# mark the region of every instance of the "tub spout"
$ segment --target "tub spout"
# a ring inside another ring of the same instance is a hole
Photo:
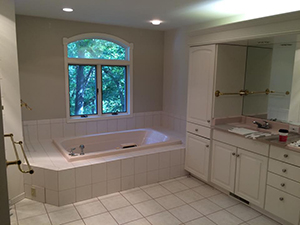
[[[69,155],[71,156],[75,156],[76,154],[74,152],[76,148],[71,148]]]
[[[80,155],[84,155],[85,154],[84,151],[85,146],[83,145],[78,146],[80,147],[81,151]]]

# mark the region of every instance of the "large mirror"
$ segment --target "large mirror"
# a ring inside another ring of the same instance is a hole
[[[238,44],[247,45],[247,59],[245,75],[245,90],[249,91],[248,95],[244,96],[243,109],[243,115],[252,116],[267,119],[298,124],[300,124],[300,35],[288,35],[284,36],[280,36],[246,41]]]

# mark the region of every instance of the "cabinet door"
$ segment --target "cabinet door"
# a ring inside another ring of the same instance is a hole
[[[215,45],[208,45],[210,46],[192,47],[190,48],[189,65],[188,91],[188,99],[187,120],[194,123],[210,127],[210,122],[212,115],[213,88],[213,84],[215,71]]]
[[[218,142],[219,141],[213,141],[212,148],[212,155],[211,176],[211,182],[231,192],[234,192],[235,173],[236,157],[236,152],[237,148],[233,146]]]
[[[209,180],[208,179],[209,155],[209,140],[193,134],[187,133],[186,147],[185,168],[188,171],[199,178],[205,181]]]
[[[263,208],[264,204],[265,190],[266,184],[267,168],[268,158],[251,152],[240,149],[238,149],[237,157],[236,180],[235,190],[235,194],[247,200],[251,203]]]

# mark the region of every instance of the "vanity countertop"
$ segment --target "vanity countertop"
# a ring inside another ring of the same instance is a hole
[[[296,133],[290,132],[287,139],[287,142],[280,142],[278,132],[274,131],[275,130],[262,129],[256,128],[252,126],[242,126],[245,124],[241,123],[229,123],[225,124],[221,124],[215,125],[212,127],[213,129],[229,133],[233,135],[238,135],[236,136],[247,138],[243,135],[231,132],[229,130],[233,128],[244,128],[258,131],[259,132],[269,133],[272,135],[270,136],[265,137],[261,137],[254,139],[251,140],[256,141],[257,141],[272,145],[273,145],[295,151],[300,152],[300,148],[296,147],[288,146],[291,142],[294,142],[300,140],[300,134]]]

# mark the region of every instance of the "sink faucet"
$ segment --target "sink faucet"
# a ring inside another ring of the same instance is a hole
[[[81,150],[81,151],[80,155],[84,155],[85,154],[83,148],[84,150],[85,146],[83,144],[79,146]]]
[[[262,121],[265,123],[262,124],[256,121],[253,121],[253,124],[256,124],[258,128],[266,129],[270,129],[271,128],[270,124],[266,121]]]

